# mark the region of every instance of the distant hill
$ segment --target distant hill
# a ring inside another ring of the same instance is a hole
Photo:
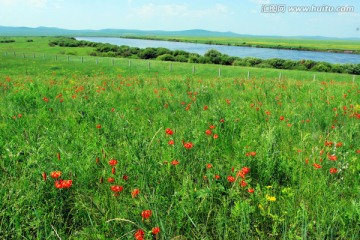
[[[275,38],[283,38],[280,36],[259,36],[242,34],[238,34],[230,31],[226,32],[209,31],[207,30],[197,29],[178,31],[149,30],[118,29],[85,30],[71,30],[58,28],[46,27],[39,27],[35,28],[25,27],[16,27],[0,26],[0,36],[79,36],[91,36],[114,37],[142,37],[163,36],[174,37],[178,36],[199,37],[252,37]],[[288,38],[316,39],[318,40],[335,39],[337,38],[322,37],[320,36],[297,36]],[[353,40],[358,41],[360,38],[343,38],[349,40]]]

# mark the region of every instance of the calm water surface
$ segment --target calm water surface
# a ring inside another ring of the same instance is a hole
[[[94,42],[109,43],[115,45],[126,45],[126,46],[143,48],[152,47],[156,48],[161,47],[173,50],[183,50],[192,53],[197,53],[203,56],[209,49],[214,49],[224,54],[243,58],[246,57],[254,57],[263,59],[276,58],[295,60],[300,60],[305,59],[317,61],[322,61],[332,63],[338,63],[342,64],[347,63],[360,63],[360,54],[355,54],[333,53],[323,52],[301,51],[291,50],[260,48],[244,47],[221,45],[212,45],[196,43],[173,42],[167,41],[132,39],[121,38],[101,37],[77,37],[76,40],[84,40]]]

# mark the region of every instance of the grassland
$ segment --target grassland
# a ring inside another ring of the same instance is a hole
[[[120,59],[87,57],[81,55],[90,49],[46,48],[46,38],[28,43],[24,37],[24,42],[17,41],[18,45],[6,45],[18,54],[4,54],[4,45],[0,45],[0,238],[5,239],[359,239],[359,191],[360,121],[359,82],[350,75],[318,73],[314,82],[313,73],[298,71],[285,71],[236,67],[221,67],[221,77],[216,65],[197,65],[193,74],[193,64],[173,63],[171,72],[167,62],[134,60]],[[69,58],[60,51],[76,51]]]

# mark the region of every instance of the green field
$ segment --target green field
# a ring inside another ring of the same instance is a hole
[[[350,75],[182,63],[91,57],[87,55],[91,48],[48,48],[48,38],[34,38],[31,43],[27,37],[12,43],[0,44],[0,239],[265,239],[359,239],[360,104],[358,79]]]

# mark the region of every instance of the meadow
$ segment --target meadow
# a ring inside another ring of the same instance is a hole
[[[217,65],[196,65],[196,72],[192,71],[194,64],[173,63],[171,71],[168,62],[136,60],[120,59],[71,56],[55,51],[88,51],[87,47],[79,50],[51,48],[24,42],[18,49],[14,46],[13,50],[24,54],[4,54],[5,45],[0,45],[0,237],[4,239],[359,239],[360,108],[360,84],[351,75],[224,66],[219,77]]]

